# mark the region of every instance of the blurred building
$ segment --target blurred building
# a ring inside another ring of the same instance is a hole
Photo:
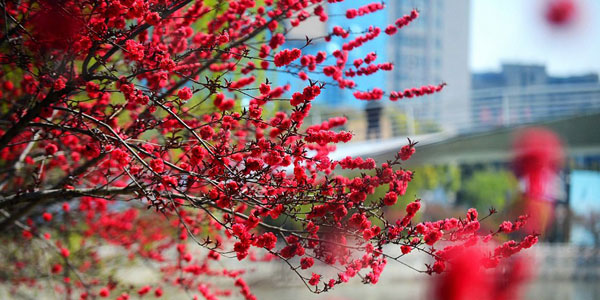
[[[561,77],[549,75],[546,70],[545,66],[539,65],[511,64],[504,64],[500,72],[476,73],[472,75],[472,123],[466,123],[462,125],[463,131],[484,130],[493,128],[545,121],[600,111],[600,86],[598,74],[587,74]]]
[[[393,62],[395,68],[391,71],[380,71],[370,75],[352,77],[356,84],[356,90],[365,91],[380,88],[386,91],[400,91],[408,88],[447,83],[442,93],[413,99],[391,102],[385,96],[381,103],[386,108],[381,115],[382,138],[420,134],[443,130],[454,130],[457,109],[462,115],[461,119],[467,119],[471,117],[469,110],[470,75],[468,62],[469,40],[469,22],[470,0],[455,0],[451,5],[445,0],[422,0],[390,1],[385,3],[387,9],[349,19],[345,17],[346,10],[369,4],[372,0],[356,0],[336,3],[322,4],[331,16],[327,22],[323,23],[313,16],[288,32],[284,48],[303,47],[307,38],[315,38],[310,46],[303,48],[303,54],[315,54],[319,51],[326,51],[330,53],[341,48],[343,44],[355,38],[371,26],[377,26],[383,30],[397,19],[417,8],[421,16],[391,36],[383,33],[377,38],[367,42],[349,53],[348,65],[356,59],[363,59],[371,52],[378,54],[375,63]],[[318,122],[331,116],[359,111],[366,107],[366,101],[357,100],[352,94],[355,90],[338,88],[334,85],[326,85],[322,93],[314,102],[315,108],[311,117],[313,122]],[[307,84],[294,75],[278,72],[274,77],[278,84],[290,83],[294,86],[301,86]],[[325,43],[322,37],[330,33],[336,24],[353,33],[348,39],[333,36],[331,42]],[[364,116],[359,119],[350,120],[360,132],[356,134],[362,137],[367,130],[367,121]],[[331,79],[313,74],[311,78],[331,83]],[[330,55],[324,64],[335,64],[335,58]]]
[[[458,113],[464,121],[469,122],[470,114],[466,113],[470,107],[469,34],[470,0],[447,1],[439,0],[413,0],[409,1],[390,1],[386,3],[389,7],[390,23],[405,14],[409,14],[412,9],[418,9],[420,13],[419,17],[409,25],[403,28],[388,41],[388,58],[396,65],[388,81],[388,90],[403,90],[408,88],[445,82],[448,84],[442,93],[417,99],[403,100],[398,103],[417,121],[434,121],[445,130],[454,130],[456,126],[455,118]]]
[[[588,74],[573,76],[562,77],[552,76],[547,73],[545,66],[541,65],[511,64],[503,64],[500,72],[494,72],[474,73],[472,76],[472,86],[473,90],[487,89],[492,88],[506,88],[525,87],[537,85],[579,84],[597,84],[599,79],[597,74]]]
[[[284,48],[302,48],[303,54],[310,54],[315,55],[320,51],[328,52],[328,56],[323,65],[336,65],[336,58],[331,55],[335,50],[341,50],[344,44],[360,35],[371,26],[377,26],[383,29],[389,24],[388,16],[385,9],[351,19],[346,19],[346,10],[370,4],[373,0],[354,0],[335,3],[321,3],[330,16],[326,22],[322,22],[313,15],[296,27],[294,27],[287,33]],[[340,89],[334,81],[320,72],[320,66],[315,72],[310,74],[311,79],[327,83],[319,96],[314,100],[309,122],[315,124],[332,117],[347,116],[349,121],[346,127],[340,129],[353,131],[360,139],[364,139],[368,126],[364,109],[366,108],[367,102],[356,99],[353,95],[354,89]],[[364,59],[370,52],[375,52],[377,56],[375,63],[381,63],[388,62],[386,47],[388,36],[382,33],[379,37],[365,43],[361,46],[350,51],[347,63],[349,67],[355,59]],[[368,76],[358,76],[350,78],[356,83],[356,90],[366,91],[376,88],[386,89],[386,77],[389,76],[389,72],[380,71]],[[298,89],[309,84],[308,81],[303,81],[293,73],[276,72],[270,78],[278,84],[290,84]],[[347,38],[332,36],[331,42],[325,42],[323,38],[333,31],[333,26],[340,26],[353,33]],[[376,138],[381,136],[381,128],[373,128],[373,124],[382,124],[371,119],[371,131]],[[305,48],[307,37],[312,40],[311,44]]]

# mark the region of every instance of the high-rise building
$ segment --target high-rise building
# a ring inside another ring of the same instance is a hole
[[[451,2],[443,0],[417,0],[385,1],[387,9],[351,19],[345,17],[346,10],[371,3],[373,0],[355,0],[336,3],[329,3],[323,7],[332,15],[326,23],[321,23],[314,16],[290,31],[285,47],[302,47],[305,43],[305,37],[316,38],[311,46],[303,48],[303,53],[310,54],[325,50],[329,53],[341,48],[344,43],[355,38],[371,26],[377,26],[383,30],[397,19],[415,9],[420,10],[420,17],[401,29],[391,37],[382,32],[380,36],[349,52],[348,64],[374,51],[377,55],[376,63],[393,62],[395,68],[391,71],[380,71],[370,75],[352,77],[356,84],[356,90],[365,91],[380,88],[386,91],[398,91],[408,88],[447,83],[442,93],[418,98],[401,100],[396,103],[389,101],[387,95],[380,103],[384,105],[397,105],[397,109],[387,110],[382,116],[382,126],[387,128],[384,136],[405,135],[412,135],[438,129],[453,130],[457,113],[463,119],[468,120],[471,116],[469,111],[470,74],[468,65],[469,37],[469,0],[456,0]],[[314,101],[315,105],[327,106],[329,111],[348,108],[361,111],[367,103],[356,99],[352,94],[355,90],[347,89],[341,90],[334,86],[327,86],[320,96]],[[346,40],[335,36],[329,43],[325,43],[319,38],[332,32],[334,24],[354,33]],[[299,86],[303,84],[297,77],[279,73],[278,80],[282,83],[291,83]],[[406,118],[394,115],[403,110],[406,112]],[[320,80],[331,82],[330,78],[315,76]],[[326,63],[333,64],[335,60],[331,56]]]
[[[432,84],[447,83],[442,93],[421,98],[400,100],[400,105],[418,121],[433,121],[446,130],[453,130],[456,123],[454,119],[458,117],[469,123],[470,116],[469,111],[470,74],[469,67],[469,24],[470,0],[456,0],[452,1],[436,0],[387,1],[391,22],[414,9],[419,10],[420,16],[410,24],[398,31],[398,33],[388,40],[387,55],[388,59],[396,65],[390,77],[387,86],[388,90],[398,90]]]

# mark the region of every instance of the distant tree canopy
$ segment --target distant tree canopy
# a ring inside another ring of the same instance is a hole
[[[458,201],[463,204],[485,210],[491,207],[501,210],[514,198],[518,190],[518,182],[514,175],[509,171],[501,170],[496,171],[490,170],[476,171],[470,178],[466,179],[461,190],[461,199]]]

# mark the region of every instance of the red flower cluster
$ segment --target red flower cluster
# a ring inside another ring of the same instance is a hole
[[[354,97],[360,100],[366,100],[370,101],[375,100],[379,100],[383,97],[384,93],[382,89],[376,88],[375,88],[371,91],[364,91],[366,92],[357,91],[353,93]]]
[[[338,26],[334,26],[332,32],[332,33],[334,36],[338,36],[344,38],[344,39],[348,37],[349,36],[349,32],[343,29],[342,27]]]
[[[301,57],[301,62],[302,66],[308,66],[308,70],[313,72],[316,68],[317,64],[319,64],[323,62],[327,56],[326,52],[320,51],[319,51],[316,56],[310,55],[305,55]]]
[[[384,32],[389,35],[391,35],[395,34],[398,30],[396,26],[392,25],[388,25],[385,29]]]
[[[427,86],[423,86],[419,88],[413,88],[407,89],[402,92],[391,91],[390,96],[390,100],[395,101],[407,97],[405,98],[421,97],[419,96],[429,95],[434,93],[439,92],[443,89],[446,84],[443,83],[436,86],[431,85]]]
[[[395,25],[400,29],[405,26],[409,24],[417,18],[418,18],[419,14],[420,13],[416,10],[412,10],[410,14],[409,15],[405,15],[395,21]]]
[[[347,70],[345,73],[346,76],[351,77],[357,76],[370,75],[378,71],[379,70],[391,71],[393,68],[393,64],[389,63],[384,63],[382,64],[376,64],[378,65],[373,64],[369,65],[366,67],[362,67],[355,71],[351,69]]]
[[[356,48],[361,46],[365,43],[378,37],[381,32],[381,28],[377,27],[370,26],[367,33],[364,35],[362,35],[353,40],[343,44],[341,48],[345,51],[350,51]]]
[[[224,111],[232,109],[236,102],[232,99],[226,99],[224,94],[220,93],[215,96],[215,98],[213,102],[215,106],[216,107],[221,110]]]
[[[301,50],[296,48],[295,48],[291,50],[286,49],[278,53],[274,56],[274,62],[275,66],[279,67],[290,64],[292,62],[297,59],[301,56]]]
[[[339,165],[344,169],[373,169],[377,166],[376,165],[375,161],[371,158],[364,160],[360,157],[354,158],[348,156],[340,161],[339,160]]]
[[[185,101],[186,101],[192,98],[193,94],[191,90],[187,87],[185,87],[180,90],[179,90],[177,94],[179,98]]]
[[[229,88],[228,86],[229,91],[233,91],[233,90],[242,88],[251,84],[254,83],[255,79],[256,79],[255,76],[251,76],[247,77],[243,77],[239,79],[236,81],[230,83]]]
[[[292,95],[292,99],[290,100],[290,104],[293,106],[298,106],[306,102],[312,101],[315,98],[320,94],[320,89],[318,86],[314,85],[314,86],[305,87],[302,93],[297,92]]]
[[[406,161],[407,160],[416,152],[415,145],[419,142],[414,142],[409,139],[408,138],[409,144],[404,146],[403,146],[399,152],[398,151],[398,156],[402,161]]]
[[[355,18],[357,16],[361,16],[381,10],[385,7],[383,3],[375,2],[374,2],[367,5],[360,7],[357,9],[348,9],[346,12],[346,18],[351,19]]]

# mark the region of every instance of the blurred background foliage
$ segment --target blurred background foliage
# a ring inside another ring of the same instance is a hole
[[[458,204],[462,204],[474,207],[481,211],[489,209],[491,207],[501,210],[507,206],[511,200],[516,196],[518,190],[518,182],[514,175],[510,172],[505,170],[481,170],[473,173],[464,183],[461,189],[461,197],[458,198]]]

